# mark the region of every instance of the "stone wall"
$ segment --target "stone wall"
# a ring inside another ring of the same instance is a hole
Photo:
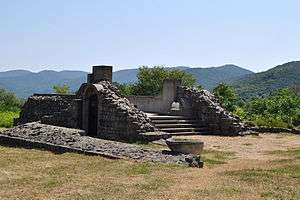
[[[172,103],[176,100],[177,88],[181,83],[179,80],[167,79],[166,79],[163,84],[162,93],[158,95],[154,96],[127,96],[126,98],[132,103],[139,109],[145,112],[149,112],[165,114],[169,114],[170,112],[171,107]]]
[[[241,119],[221,107],[217,99],[209,92],[205,90],[200,91],[196,89],[193,89],[185,87],[179,87],[178,92],[178,96],[179,100],[191,105],[192,109],[192,115],[197,119],[199,124],[208,128],[210,134],[223,135],[237,135],[242,132],[246,130],[245,126]]]
[[[75,95],[48,94],[35,94],[28,98],[28,99],[25,103],[20,114],[20,118],[15,120],[15,125],[29,123],[27,122],[41,121],[47,124],[77,128],[77,117],[76,108],[74,104]]]

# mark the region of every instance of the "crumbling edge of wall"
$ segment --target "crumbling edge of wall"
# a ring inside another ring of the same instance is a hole
[[[179,87],[178,94],[178,99],[182,99],[188,102],[192,105],[192,114],[197,120],[199,124],[208,127],[208,134],[228,136],[236,136],[240,135],[249,129],[243,121],[239,117],[234,115],[222,107],[215,96],[206,90],[201,90],[186,87],[182,86],[183,87]]]

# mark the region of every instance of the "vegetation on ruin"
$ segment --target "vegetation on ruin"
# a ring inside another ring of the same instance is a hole
[[[117,88],[118,87],[122,94],[127,95],[155,95],[159,94],[162,90],[163,85],[163,81],[166,79],[176,79],[181,80],[183,85],[186,86],[193,87],[191,86],[196,86],[196,80],[194,76],[192,74],[182,70],[176,69],[171,69],[165,68],[162,66],[155,66],[152,68],[146,67],[148,66],[144,66],[140,68],[139,69],[137,76],[138,79],[136,83],[130,84],[116,84]]]
[[[213,89],[213,93],[218,99],[222,106],[229,110],[230,111],[234,111],[236,106],[237,100],[237,96],[234,90],[234,88],[224,83],[220,83],[217,87]]]
[[[13,119],[18,117],[22,104],[23,106],[24,101],[21,99],[20,99],[14,94],[3,89],[0,89],[0,127],[5,127],[7,128],[12,126],[13,124]]]
[[[58,94],[69,94],[71,93],[70,88],[67,84],[63,84],[65,85],[54,85],[53,87],[53,91]]]

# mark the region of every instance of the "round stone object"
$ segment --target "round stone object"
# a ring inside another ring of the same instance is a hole
[[[190,139],[172,138],[168,138],[166,141],[166,143],[171,150],[178,153],[190,154],[194,154],[201,155],[204,146],[204,142],[199,140],[194,139]]]

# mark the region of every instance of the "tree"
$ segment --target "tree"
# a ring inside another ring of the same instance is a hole
[[[219,100],[222,106],[229,110],[229,111],[233,111],[235,110],[235,106],[237,98],[236,94],[233,88],[233,87],[230,86],[224,83],[220,83],[217,87],[213,89],[213,93]]]
[[[126,96],[132,95],[133,94],[132,89],[133,91],[133,85],[131,84],[122,83],[122,84],[117,82],[113,82],[114,86],[115,86],[119,89],[120,93]]]
[[[156,66],[152,68],[146,67],[148,66],[144,66],[139,69],[139,71],[137,76],[138,78],[138,82],[132,86],[132,93],[135,95],[154,95],[159,94],[162,90],[163,85],[163,81],[166,79],[176,79],[181,80],[183,85],[186,86],[193,86],[196,84],[196,80],[193,75],[187,72],[181,70],[173,69],[167,69],[161,66]]]
[[[58,94],[69,94],[71,93],[70,90],[69,86],[65,84],[63,85],[54,85],[53,88],[54,92]]]

